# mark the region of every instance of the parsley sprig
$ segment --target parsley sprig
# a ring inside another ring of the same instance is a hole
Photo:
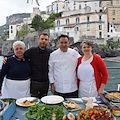
[[[28,108],[26,113],[25,114],[26,118],[29,120],[34,120],[32,119],[36,118],[36,120],[51,120],[53,112],[54,113],[56,114],[56,118],[57,120],[61,120],[64,114],[63,109],[63,105],[60,106],[56,105],[51,105],[53,106],[49,105],[43,104],[38,103],[40,104],[35,104],[35,105]]]

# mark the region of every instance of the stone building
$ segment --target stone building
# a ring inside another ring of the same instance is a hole
[[[92,38],[97,39],[97,38],[102,39],[107,37],[107,14],[104,12],[95,12],[91,13],[77,14],[75,15],[67,16],[56,18],[55,23],[55,32],[58,36],[58,34],[63,34],[63,33],[68,35],[69,37],[73,37],[74,39],[74,43],[80,41],[81,41],[82,37],[88,38],[88,37]]]
[[[52,2],[52,4],[47,6],[46,8],[46,12],[47,14],[58,13],[64,11],[65,11],[65,2],[60,0],[55,0],[57,1]]]
[[[41,13],[39,7],[34,7],[33,10],[32,14],[31,12],[31,17],[29,18],[33,19],[35,16],[36,15],[41,15]]]
[[[101,3],[101,7],[104,9],[102,10],[107,12],[107,13],[108,31],[107,29],[108,32],[108,36],[107,34],[108,39],[114,37],[112,38],[116,37],[120,37],[120,0],[111,0],[109,1],[102,1]]]

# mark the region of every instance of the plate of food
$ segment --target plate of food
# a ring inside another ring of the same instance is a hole
[[[120,102],[120,91],[109,91],[106,93],[104,93],[105,97],[109,100],[115,102]]]
[[[63,116],[63,120],[75,120],[75,115],[74,117],[73,113],[68,113],[68,114]]]
[[[73,101],[67,101],[63,102],[63,104],[66,108],[68,111],[73,111],[80,110],[82,108],[80,106]]]
[[[90,99],[94,102],[98,102],[97,101],[95,97],[82,97],[83,102],[88,102],[89,98]]]
[[[115,117],[105,110],[103,110],[97,109],[99,110],[92,108],[94,109],[90,109],[86,110],[84,107],[78,114],[77,116],[77,120],[85,120],[86,118],[86,120],[91,118],[91,120],[115,120]]]
[[[41,98],[41,102],[48,104],[58,104],[64,101],[64,98],[62,96],[54,95],[48,95],[50,96],[45,96]]]
[[[24,97],[16,100],[16,104],[19,106],[28,107],[36,104],[39,103],[39,99],[35,97]]]

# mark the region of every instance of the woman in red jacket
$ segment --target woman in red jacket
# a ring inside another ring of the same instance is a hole
[[[82,43],[82,52],[85,54],[79,58],[78,61],[78,65],[77,72],[78,80],[79,92],[78,96],[81,97],[96,97],[101,93],[103,92],[104,88],[107,83],[108,77],[108,72],[106,66],[104,62],[100,56],[95,54],[92,54],[92,43],[91,43],[87,41]]]

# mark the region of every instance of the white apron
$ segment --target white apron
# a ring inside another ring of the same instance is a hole
[[[96,84],[95,80],[91,81],[84,81],[86,82],[80,81],[79,86],[78,97],[97,97],[98,95],[97,91]]]
[[[5,77],[3,83],[1,93],[2,91],[2,98],[11,98],[18,99],[23,97],[30,96],[30,79],[20,81],[16,80],[12,80],[8,79]]]

